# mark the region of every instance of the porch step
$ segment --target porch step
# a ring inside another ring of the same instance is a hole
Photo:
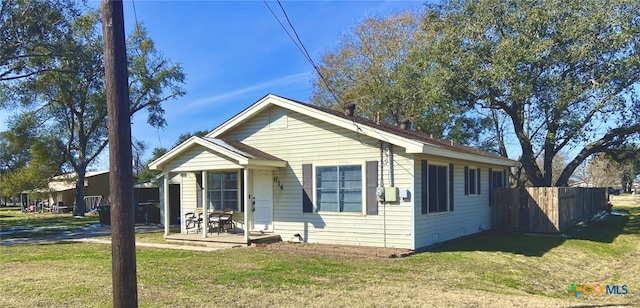
[[[219,248],[242,247],[247,246],[242,244],[237,243],[219,242],[208,241],[206,242],[203,241],[189,240],[166,239],[165,240],[166,242],[171,244],[191,246],[202,247]]]
[[[251,233],[249,239],[250,245],[259,244],[270,244],[278,242],[281,242],[282,240],[281,236],[278,234],[255,234]]]

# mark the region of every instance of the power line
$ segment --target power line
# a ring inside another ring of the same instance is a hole
[[[276,0],[289,26],[295,35],[296,39],[295,40],[288,30],[283,24],[278,17],[273,11],[269,5],[266,0],[262,0],[277,21],[281,26],[285,32],[293,42],[307,60],[312,66],[324,84],[335,100],[341,107],[345,107],[341,101],[338,96],[333,90],[311,57],[308,51],[304,45],[291,21],[288,16],[280,0]]]

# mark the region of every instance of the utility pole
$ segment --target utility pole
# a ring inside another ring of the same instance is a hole
[[[112,269],[113,307],[120,307],[125,308],[138,307],[137,290],[136,261],[134,229],[133,194],[133,184],[130,117],[127,62],[122,1],[102,0],[102,19],[107,98],[110,178],[110,190],[112,245]]]

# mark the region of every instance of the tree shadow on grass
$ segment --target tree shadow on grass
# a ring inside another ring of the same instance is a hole
[[[510,233],[499,231],[489,231],[479,235],[470,237],[447,244],[434,250],[434,252],[478,251],[503,252],[540,257],[550,250],[562,244],[566,240],[561,238],[556,238],[544,236],[534,236]]]
[[[611,243],[621,234],[631,234],[640,235],[640,208],[625,209],[629,215],[606,215],[601,218],[577,226],[562,234],[551,235],[533,234],[522,234],[499,231],[489,231],[482,234],[454,241],[434,249],[433,252],[478,251],[503,252],[540,257],[547,252],[569,240],[575,239],[586,240],[603,243]]]
[[[599,219],[589,222],[585,224],[576,226],[568,230],[564,234],[569,239],[577,239],[605,243],[612,243],[620,234],[625,233],[625,229],[629,226],[630,216],[620,216],[607,214]]]

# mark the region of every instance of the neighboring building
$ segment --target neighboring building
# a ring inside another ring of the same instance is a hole
[[[64,206],[72,207],[75,202],[76,186],[77,177],[75,173],[69,173],[53,177],[49,182],[49,189],[50,193],[49,204],[57,204],[59,201]],[[109,170],[105,171],[87,171],[85,175],[84,192],[85,196],[101,196],[101,203],[108,201],[109,195]]]
[[[402,127],[391,126],[355,116],[352,110],[344,113],[271,95],[267,95],[218,127],[202,138],[194,136],[151,163],[149,168],[164,172],[160,188],[161,209],[165,212],[180,211],[180,217],[204,205],[204,212],[232,208],[238,224],[248,241],[250,231],[273,232],[287,239],[298,233],[307,242],[419,249],[491,228],[490,190],[494,187],[506,187],[508,169],[519,164],[515,161],[440,139]],[[165,234],[169,234],[170,216],[164,215]]]

